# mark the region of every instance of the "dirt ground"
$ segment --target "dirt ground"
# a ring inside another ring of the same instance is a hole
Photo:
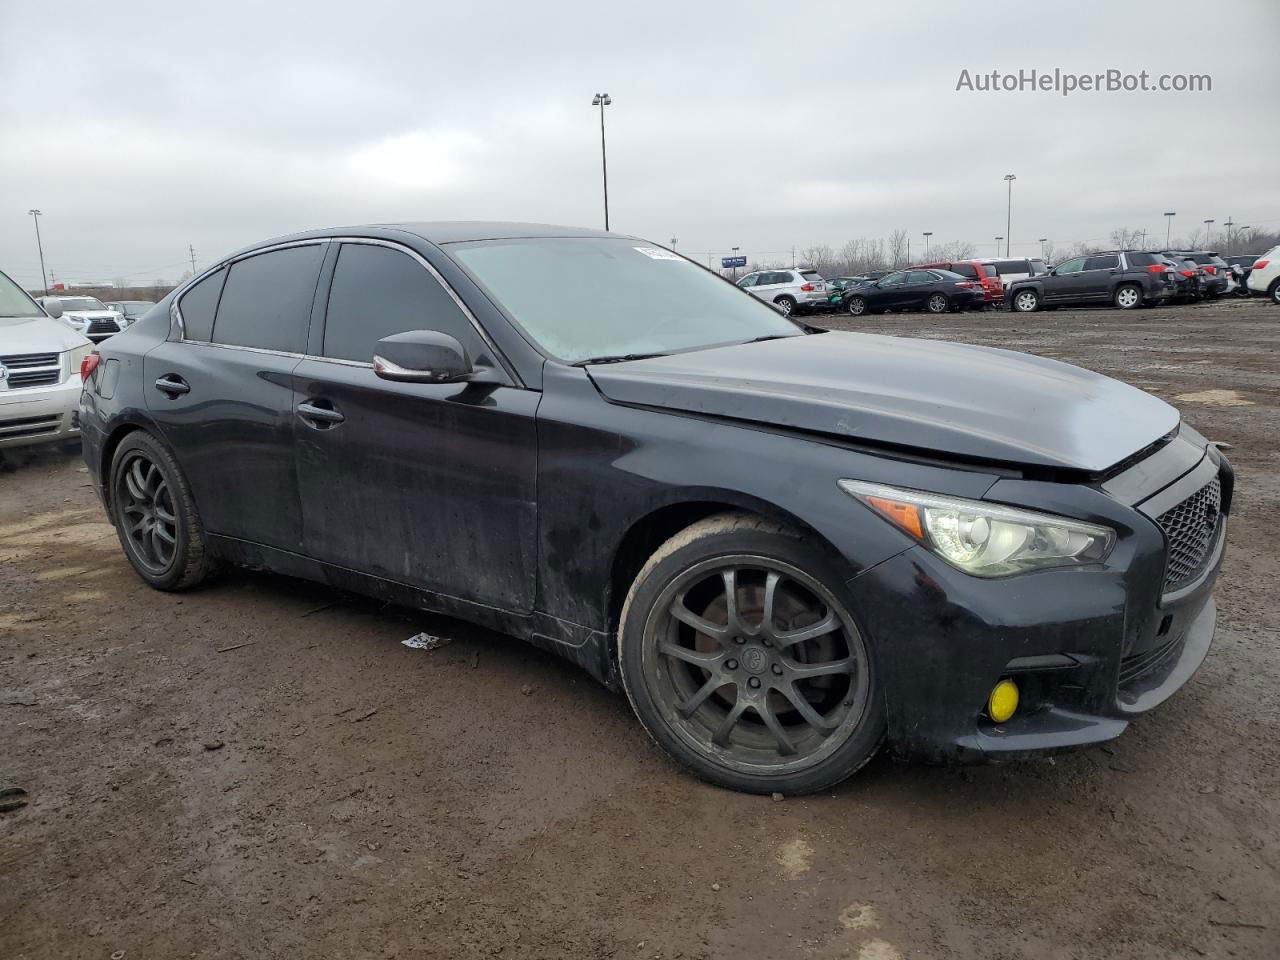
[[[0,479],[0,787],[24,787],[28,806],[0,815],[0,958],[664,958],[1028,958],[1274,958],[1280,955],[1280,549],[1280,309],[1260,301],[1169,309],[863,318],[859,329],[998,345],[1068,360],[1131,381],[1175,403],[1207,437],[1228,442],[1239,477],[1214,650],[1187,688],[1109,747],[1028,764],[957,769],[901,765],[882,757],[833,793],[778,801],[729,793],[697,782],[661,758],[625,704],[572,666],[501,635],[277,577],[240,573],[181,597],[149,591],[129,570],[76,454],[56,450],[10,460]],[[452,640],[432,653],[400,645],[420,629]]]

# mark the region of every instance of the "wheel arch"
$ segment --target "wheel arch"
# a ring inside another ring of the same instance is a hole
[[[97,471],[104,504],[108,517],[113,517],[111,497],[112,493],[110,480],[111,468],[115,453],[121,443],[131,434],[137,432],[146,432],[168,448],[168,445],[155,423],[148,418],[139,414],[134,414],[116,422],[106,431],[101,445]]]

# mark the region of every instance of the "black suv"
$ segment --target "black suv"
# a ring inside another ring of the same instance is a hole
[[[1044,274],[1013,282],[1006,290],[1006,302],[1014,311],[1031,312],[1046,306],[1110,302],[1119,309],[1130,309],[1171,299],[1176,293],[1173,271],[1158,253],[1127,251],[1110,251],[1076,257],[1059,264]]]
[[[1227,292],[1230,266],[1217,252],[1205,251],[1164,251],[1164,256],[1183,261],[1190,261],[1197,266],[1199,274],[1199,292],[1202,297],[1216,298]]]

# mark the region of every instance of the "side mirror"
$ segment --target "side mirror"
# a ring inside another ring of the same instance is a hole
[[[375,374],[382,379],[401,382],[450,383],[466,379],[474,370],[472,363],[461,343],[451,336],[437,331],[419,330],[397,334],[383,338],[376,343],[373,360]]]
[[[64,312],[61,300],[55,297],[49,297],[43,303],[43,310],[53,319],[58,319],[62,317]]]

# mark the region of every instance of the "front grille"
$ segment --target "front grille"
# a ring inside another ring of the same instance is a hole
[[[1181,586],[1199,573],[1208,557],[1221,519],[1221,485],[1217,476],[1190,496],[1158,517],[1157,521],[1165,533],[1167,544],[1167,559],[1164,584],[1166,590]]]
[[[119,332],[119,328],[117,322],[112,319],[92,319],[88,325],[87,333],[92,334],[112,333]]]
[[[4,367],[7,374],[5,381],[10,389],[58,384],[61,378],[61,368],[59,355],[55,353],[0,355],[0,366]]]

